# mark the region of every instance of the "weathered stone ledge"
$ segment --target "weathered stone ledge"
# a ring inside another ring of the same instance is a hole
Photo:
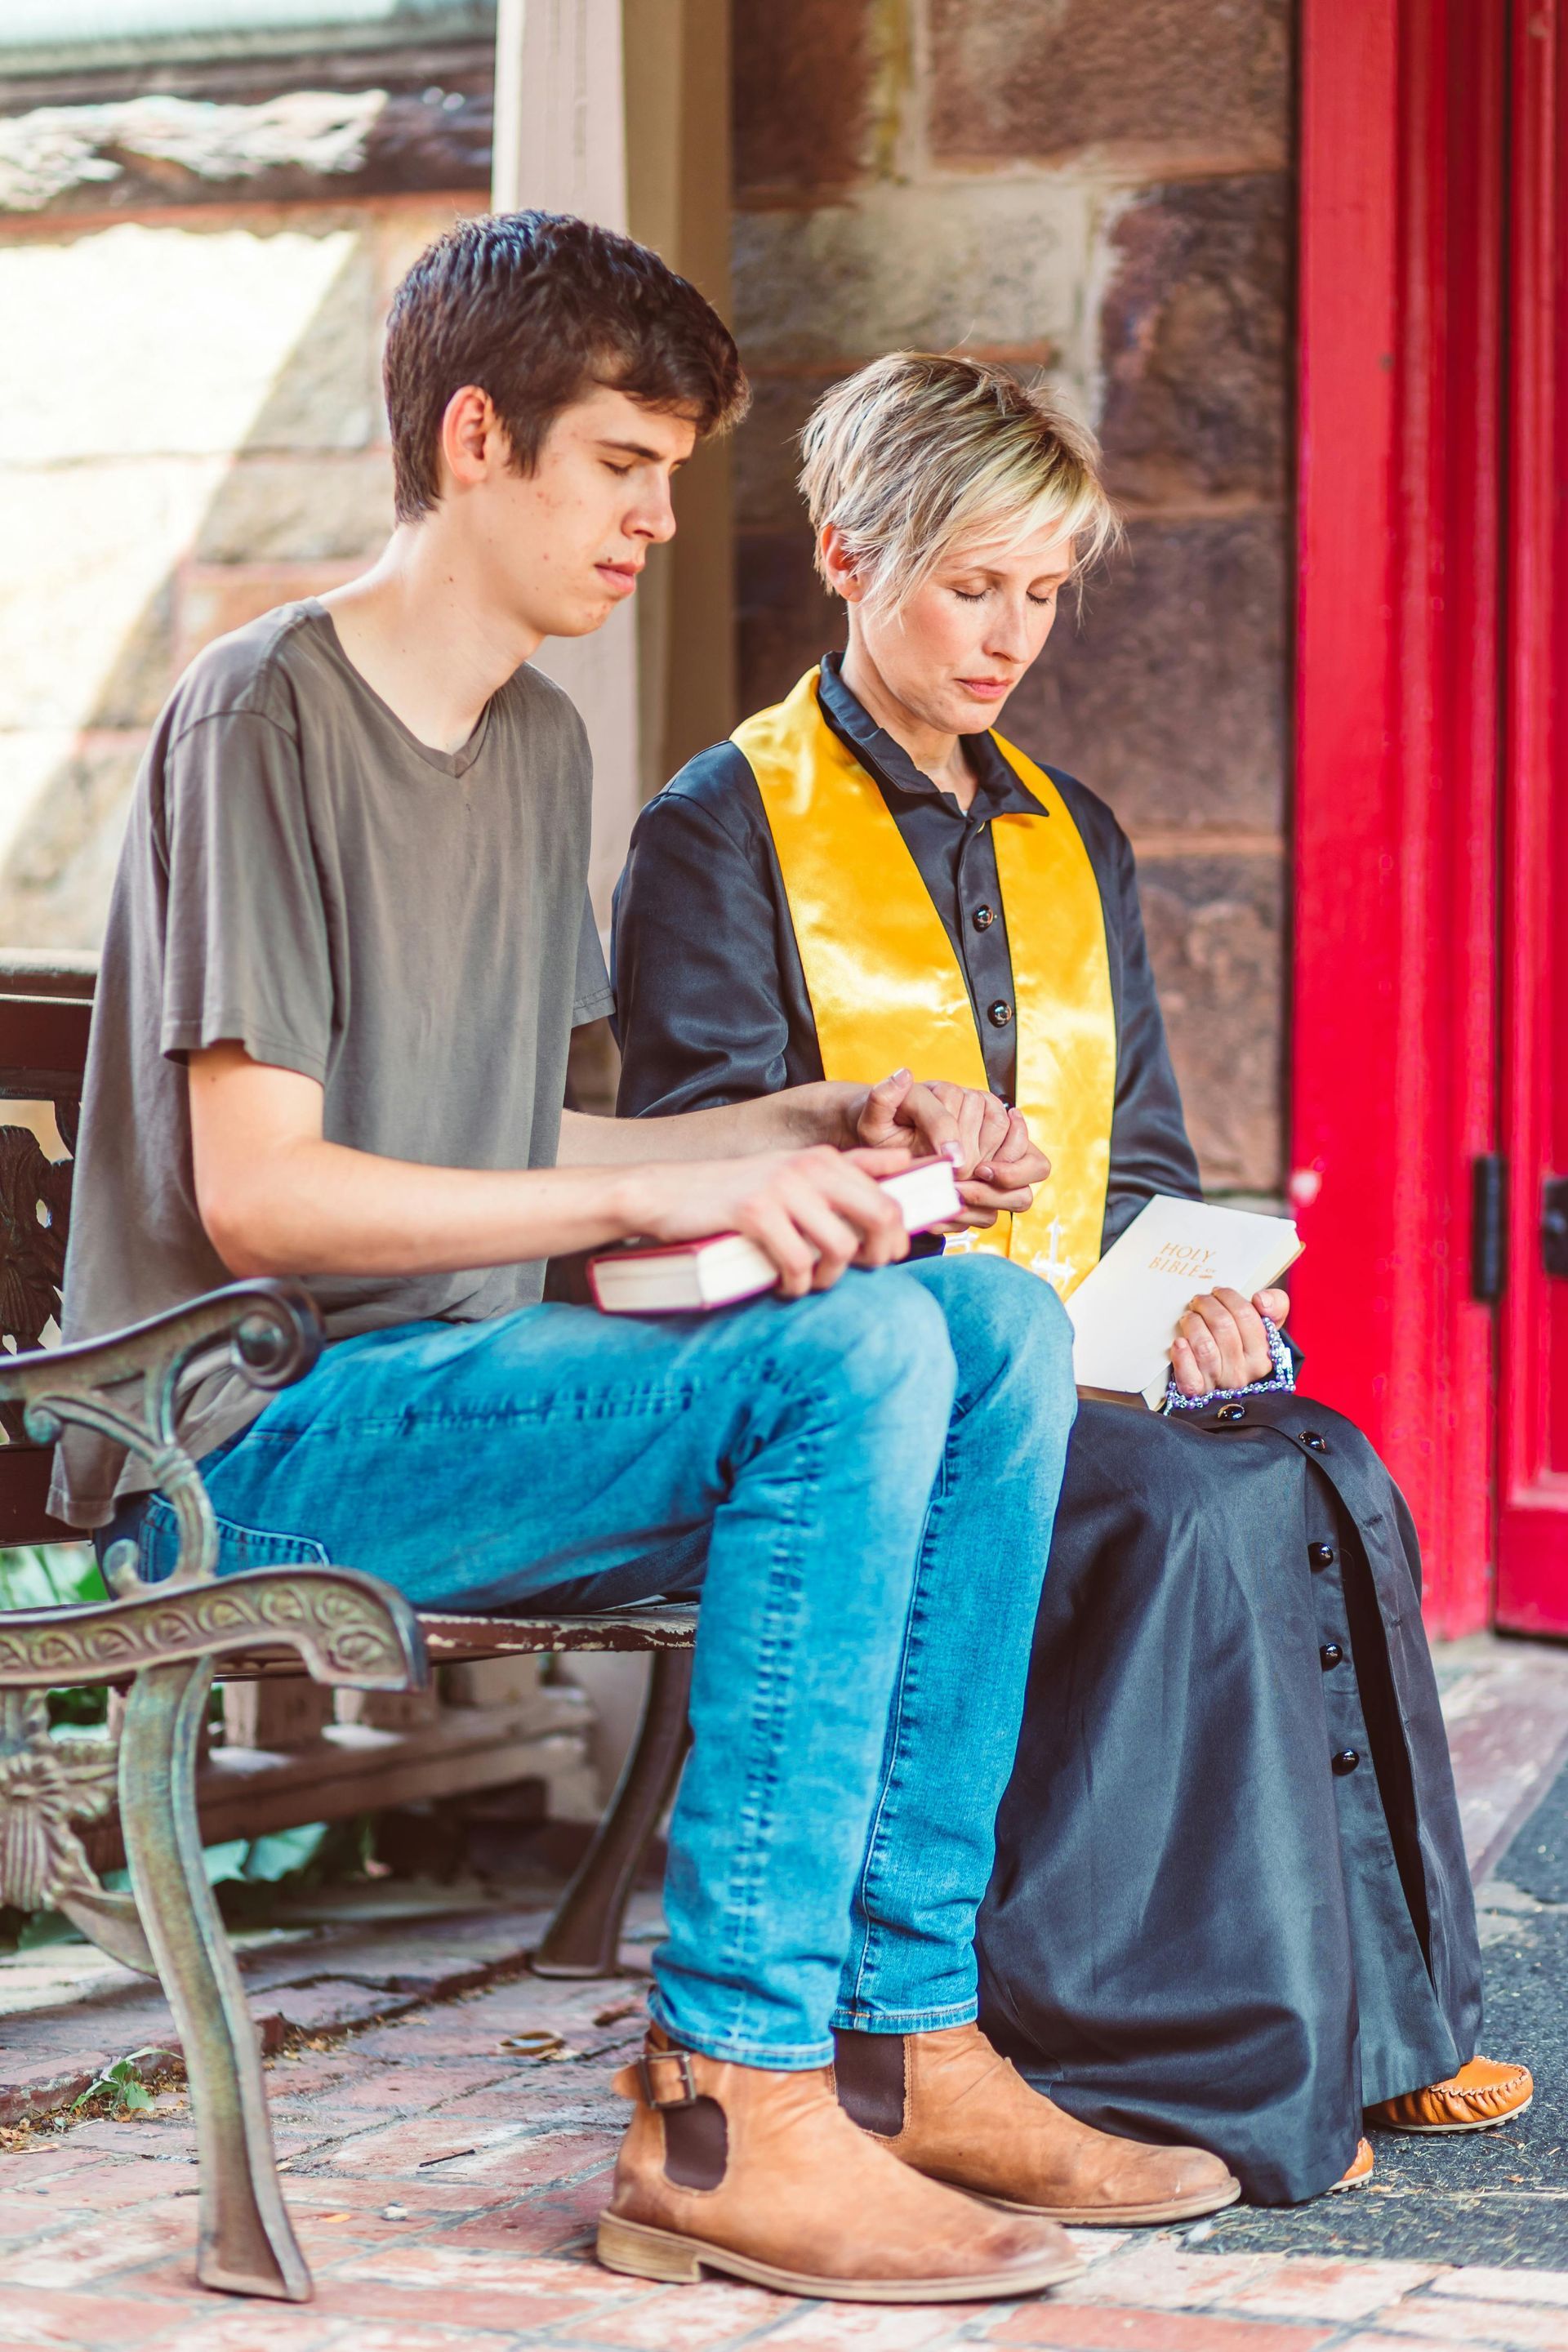
[[[91,105],[50,106],[0,119],[0,215],[55,214],[247,199],[295,201],[416,190],[486,187],[489,174],[492,104],[489,88],[469,84],[403,94],[384,89],[291,91],[247,105],[152,94]]]

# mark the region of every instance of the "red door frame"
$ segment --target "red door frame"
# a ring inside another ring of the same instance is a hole
[[[1564,746],[1561,702],[1568,642],[1568,0],[1533,0],[1515,11],[1510,112],[1511,177],[1508,667],[1504,743],[1503,1133],[1510,1167],[1510,1281],[1502,1302],[1498,1622],[1514,1630],[1568,1633],[1568,1286],[1546,1276],[1541,1245],[1542,1191],[1546,1175],[1568,1173],[1568,945],[1563,938],[1563,891],[1568,887],[1568,811],[1559,781]]]
[[[1389,1462],[1414,1508],[1427,1559],[1426,1613],[1434,1632],[1462,1633],[1487,1621],[1491,1548],[1493,1311],[1470,1297],[1470,1163],[1494,1146],[1497,1114],[1496,895],[1501,186],[1507,0],[1302,0],[1299,577],[1291,1193],[1308,1249],[1296,1273],[1292,1323],[1308,1353],[1306,1386],[1360,1422]]]

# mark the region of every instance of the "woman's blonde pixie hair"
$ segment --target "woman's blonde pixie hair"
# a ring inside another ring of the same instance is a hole
[[[1076,577],[1121,538],[1121,522],[1101,478],[1100,451],[1092,434],[1041,388],[1021,384],[1001,366],[963,355],[898,352],[873,362],[826,392],[800,436],[804,461],[799,479],[816,534],[834,523],[873,604],[900,605],[961,544],[979,540],[1016,543],[1050,524],[1074,543]]]

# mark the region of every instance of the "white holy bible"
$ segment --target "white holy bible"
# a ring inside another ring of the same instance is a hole
[[[1065,1303],[1075,1331],[1074,1370],[1079,1391],[1142,1400],[1152,1411],[1165,1401],[1173,1344],[1180,1319],[1196,1295],[1226,1286],[1247,1297],[1270,1286],[1300,1255],[1302,1246],[1292,1221],[1159,1194],[1152,1198]]]

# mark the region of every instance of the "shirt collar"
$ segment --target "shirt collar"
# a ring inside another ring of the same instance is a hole
[[[957,803],[918,767],[900,744],[875,722],[841,677],[839,654],[831,652],[820,662],[818,699],[828,724],[879,782],[905,795],[934,799],[958,816]],[[998,750],[989,730],[963,737],[966,757],[976,780],[976,793],[968,814],[970,821],[1012,813],[1037,815],[1047,813]]]

